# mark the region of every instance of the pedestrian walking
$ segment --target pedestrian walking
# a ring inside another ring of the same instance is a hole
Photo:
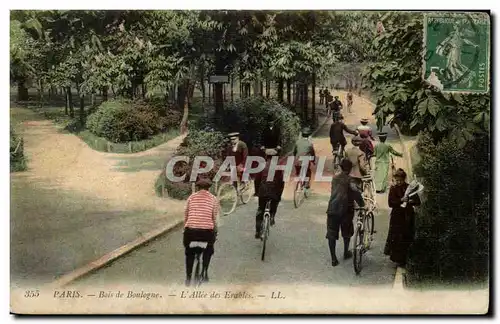
[[[387,137],[387,133],[379,133],[380,142],[375,145],[374,153],[375,159],[375,167],[374,176],[375,188],[377,193],[382,193],[386,191],[388,182],[388,174],[390,162],[390,155],[392,154],[396,156],[403,157],[402,153],[395,151],[390,144],[385,143]]]

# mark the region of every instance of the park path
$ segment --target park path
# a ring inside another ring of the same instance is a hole
[[[14,126],[24,139],[24,148],[28,163],[28,171],[11,174],[11,280],[16,281],[51,281],[56,277],[73,270],[135,239],[140,235],[157,228],[158,224],[170,223],[182,212],[183,202],[155,196],[154,183],[168,157],[172,155],[184,137],[180,136],[147,151],[131,154],[102,153],[94,150],[76,136],[65,132],[48,120],[44,120],[32,111],[24,108],[11,108],[12,121],[22,121]]]
[[[376,217],[376,225],[377,233],[371,249],[366,256],[366,266],[362,276],[355,276],[351,260],[342,262],[338,267],[332,268],[325,236],[326,210],[330,194],[331,182],[312,182],[312,195],[297,210],[293,204],[293,191],[295,183],[292,179],[286,185],[282,201],[278,208],[276,224],[273,228],[265,262],[259,261],[261,242],[254,239],[254,221],[258,202],[254,198],[246,205],[240,205],[233,214],[221,219],[218,240],[214,258],[211,282],[216,285],[226,285],[265,286],[275,284],[283,285],[298,284],[359,288],[367,285],[391,291],[393,284],[396,267],[383,252],[389,221],[389,213],[386,194],[378,194],[379,211]],[[138,284],[157,284],[170,286],[182,283],[184,275],[184,264],[182,240],[182,230],[178,229],[134,251],[122,258],[75,283],[78,287],[96,287]],[[331,146],[329,142],[329,130],[332,120],[329,118],[312,139],[318,156],[327,156],[324,175],[328,176],[332,174]],[[345,113],[346,124],[353,129],[361,118],[371,118],[374,105],[362,100],[355,100],[352,114]],[[388,137],[396,149],[400,149],[397,135],[392,131]],[[342,244],[337,245],[337,255],[341,256]]]

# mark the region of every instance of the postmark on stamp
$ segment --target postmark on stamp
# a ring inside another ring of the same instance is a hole
[[[489,92],[490,26],[490,15],[478,12],[470,13],[426,13],[424,21],[424,38],[423,79],[427,82],[444,92],[479,93],[485,93]]]

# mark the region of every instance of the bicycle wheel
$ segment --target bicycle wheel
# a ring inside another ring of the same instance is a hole
[[[261,261],[264,261],[265,257],[266,245],[269,234],[270,220],[270,216],[267,212],[264,216],[264,218],[262,226],[262,241],[263,241],[261,257]]]
[[[254,187],[252,178],[244,184],[242,183],[237,184],[240,186],[240,191],[239,189],[240,195],[240,199],[243,204],[247,204],[251,198],[253,194],[253,187]]]
[[[220,185],[217,195],[219,202],[222,215],[228,215],[234,211],[236,207],[238,199],[238,195],[236,189],[232,183],[225,183]]]
[[[302,203],[304,199],[304,189],[301,181],[298,181],[295,188],[294,193],[294,204],[295,208],[298,208]]]
[[[335,174],[339,173],[340,171],[340,163],[341,157],[336,153],[335,152],[334,157],[333,170]]]
[[[374,228],[374,215],[372,212],[368,212],[366,216],[364,222],[364,234],[365,232],[364,239],[364,245],[366,249],[370,249],[372,240],[373,240]]]
[[[355,273],[358,274],[361,272],[362,266],[363,243],[363,231],[360,225],[358,225],[355,232],[354,237],[354,245],[353,262]]]

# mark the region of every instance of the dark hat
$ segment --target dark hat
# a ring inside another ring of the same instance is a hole
[[[361,121],[361,123],[368,123],[369,120],[366,118],[362,118]]]
[[[406,179],[407,174],[406,173],[403,169],[399,168],[398,168],[394,174],[394,178],[399,178]]]
[[[212,180],[206,175],[202,175],[200,176],[199,176],[196,182],[196,186],[207,189],[211,187],[212,185]]]
[[[377,134],[379,135],[377,136],[382,137],[387,137],[388,134],[385,132],[381,132]]]
[[[235,137],[237,137],[241,134],[238,132],[231,132],[233,133],[229,133],[227,136],[230,138]]]

